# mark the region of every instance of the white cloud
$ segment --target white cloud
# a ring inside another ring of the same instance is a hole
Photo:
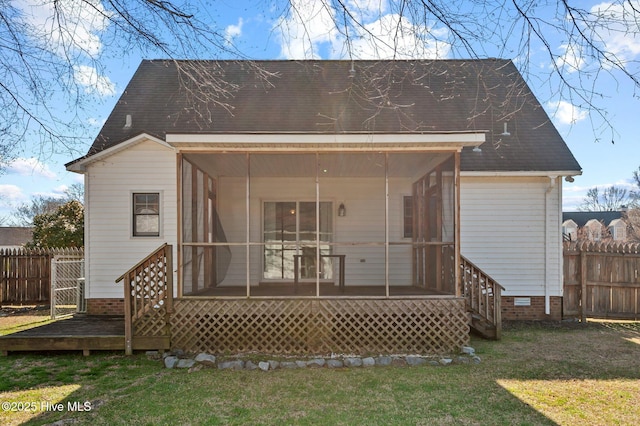
[[[77,65],[73,67],[74,73],[74,79],[76,83],[84,87],[87,92],[90,93],[95,92],[101,96],[113,96],[116,92],[115,85],[108,77],[100,75],[94,67],[83,65]]]
[[[640,29],[638,23],[640,16],[640,1],[632,0],[620,4],[609,2],[603,2],[592,7],[590,11],[596,17],[593,22],[597,25],[597,34],[605,45],[605,49],[611,52],[623,63],[638,57],[640,54]]]
[[[20,0],[15,2],[15,6],[22,11],[27,33],[36,40],[41,41],[44,48],[61,55],[68,55],[70,51],[81,52],[88,57],[94,57],[100,53],[103,46],[99,35],[109,26],[109,13],[99,0],[70,0],[60,1]]]
[[[336,16],[341,16],[344,11],[334,9],[332,5],[325,0],[310,2],[294,0],[289,16],[280,20],[276,25],[275,29],[281,44],[281,56],[290,59],[300,59],[319,58],[322,49],[326,49],[330,58],[343,58],[347,56],[359,59],[405,59],[414,58],[431,59],[448,57],[451,46],[445,41],[449,35],[447,30],[427,27],[423,25],[414,25],[406,17],[391,13],[385,14],[387,2],[383,0],[351,0],[343,4],[347,7],[346,13],[360,22],[362,26],[351,26],[347,29],[336,27],[340,20]]]
[[[588,112],[577,107],[565,101],[559,101],[555,102],[549,102],[548,106],[552,111],[552,115],[559,123],[564,124],[574,124],[587,118]]]
[[[225,28],[225,39],[227,43],[231,44],[235,38],[236,38],[242,35],[243,19],[239,18],[237,25],[230,25]]]
[[[52,189],[52,192],[58,196],[64,196],[66,191],[69,189],[69,186],[65,184],[62,184]]]
[[[281,19],[275,26],[281,43],[281,56],[288,59],[304,59],[319,58],[319,45],[325,43],[334,44],[339,36],[334,20],[334,8],[324,0],[310,2],[305,0],[291,0],[291,11],[289,17]]]
[[[21,200],[25,198],[24,194],[21,188],[15,185],[9,184],[0,184],[0,199],[7,200],[10,202],[15,201]]]
[[[357,17],[361,20],[369,21],[378,18],[382,15],[385,14],[388,9],[388,2],[385,0],[347,0],[346,5],[350,14]]]
[[[31,176],[35,175],[50,179],[54,179],[58,177],[48,166],[37,159],[32,157],[30,158],[19,158],[9,163],[6,169],[8,174],[14,173],[23,176]]]
[[[88,118],[87,123],[92,126],[95,127],[100,128],[105,124],[106,120],[107,119],[98,119],[91,117],[92,118]]]
[[[579,45],[571,43],[573,44],[564,44],[560,46],[564,53],[556,60],[556,65],[560,68],[569,73],[572,73],[580,70],[584,67],[586,63],[585,59],[581,53],[581,48]]]
[[[383,15],[379,20],[366,25],[352,43],[354,57],[361,59],[410,59],[414,58],[429,59],[443,58],[448,56],[450,49],[450,45],[442,40],[448,35],[446,30],[429,29],[423,26],[414,25],[407,19],[396,14]]]
[[[587,186],[579,185],[575,183],[570,184],[566,182],[563,186],[563,211],[577,211],[583,203],[589,190],[596,188],[601,192],[613,186],[629,191],[637,189],[635,185],[630,179],[623,179],[610,183],[602,183],[595,185]]]

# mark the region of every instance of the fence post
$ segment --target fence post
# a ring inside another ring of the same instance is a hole
[[[55,297],[56,295],[55,286],[56,288],[56,273],[57,275],[56,266],[56,256],[52,254],[50,261],[50,319],[56,319],[55,309],[56,303]]]
[[[580,313],[581,323],[585,324],[587,315],[586,311],[587,297],[587,255],[584,247],[580,247],[580,286],[581,290],[580,295]]]

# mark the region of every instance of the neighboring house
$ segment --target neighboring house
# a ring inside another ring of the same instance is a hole
[[[89,313],[122,313],[123,288],[113,280],[165,241],[173,246],[176,289],[171,325],[172,344],[194,349],[227,348],[216,339],[247,334],[254,342],[305,331],[310,341],[332,339],[341,351],[339,340],[357,341],[391,326],[393,336],[400,321],[417,321],[407,336],[427,336],[439,329],[468,338],[468,321],[458,265],[464,256],[503,286],[502,315],[509,319],[560,319],[563,293],[561,220],[562,178],[580,174],[582,169],[511,61],[490,59],[461,61],[221,61],[199,62],[143,61],[86,155],[66,165],[68,170],[85,175],[87,305]],[[193,79],[197,67],[213,70],[225,88],[214,101],[205,99],[197,90],[180,85]],[[420,351],[422,347],[404,346],[399,337],[387,350]],[[242,350],[270,350],[261,343]],[[427,344],[433,345],[449,338],[438,335]],[[268,328],[289,321],[283,330]],[[256,76],[255,69],[267,76],[267,81]]]
[[[29,227],[0,227],[0,250],[7,249],[18,249],[24,247],[24,245],[32,240],[33,236],[33,228]]]
[[[627,242],[627,229],[628,225],[623,216],[624,211],[598,211],[596,212],[563,212],[562,232],[565,240],[575,241],[582,238],[592,241],[601,241],[611,239],[617,242]]]

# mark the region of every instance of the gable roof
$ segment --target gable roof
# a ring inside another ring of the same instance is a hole
[[[574,221],[579,227],[583,227],[590,220],[594,219],[605,224],[607,227],[613,220],[622,218],[622,211],[607,211],[585,212],[579,211],[581,212],[563,212],[562,217],[563,222],[570,219]]]
[[[479,153],[465,147],[461,156],[461,170],[466,171],[581,171],[580,167],[544,111],[511,61],[488,59],[483,60],[365,61],[186,61],[145,60],[140,65],[84,159],[120,144],[140,134],[146,134],[165,141],[167,134],[301,133],[305,134],[394,133],[406,134],[479,132],[487,135]],[[205,93],[209,88],[215,92],[213,98]],[[206,84],[212,78],[217,79],[217,85]]]
[[[0,247],[20,247],[27,243],[31,241],[33,237],[33,228],[29,227],[0,227]]]

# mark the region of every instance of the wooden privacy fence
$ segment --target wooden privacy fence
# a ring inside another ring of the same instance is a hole
[[[598,243],[586,242],[564,242],[564,282],[563,317],[579,317],[583,322],[588,317],[626,319],[636,320],[640,319],[640,244]]]
[[[51,259],[55,256],[61,256],[83,257],[83,248],[70,248],[68,249],[16,249],[0,250],[0,305],[7,304],[25,305],[30,304],[49,304],[51,294]]]

